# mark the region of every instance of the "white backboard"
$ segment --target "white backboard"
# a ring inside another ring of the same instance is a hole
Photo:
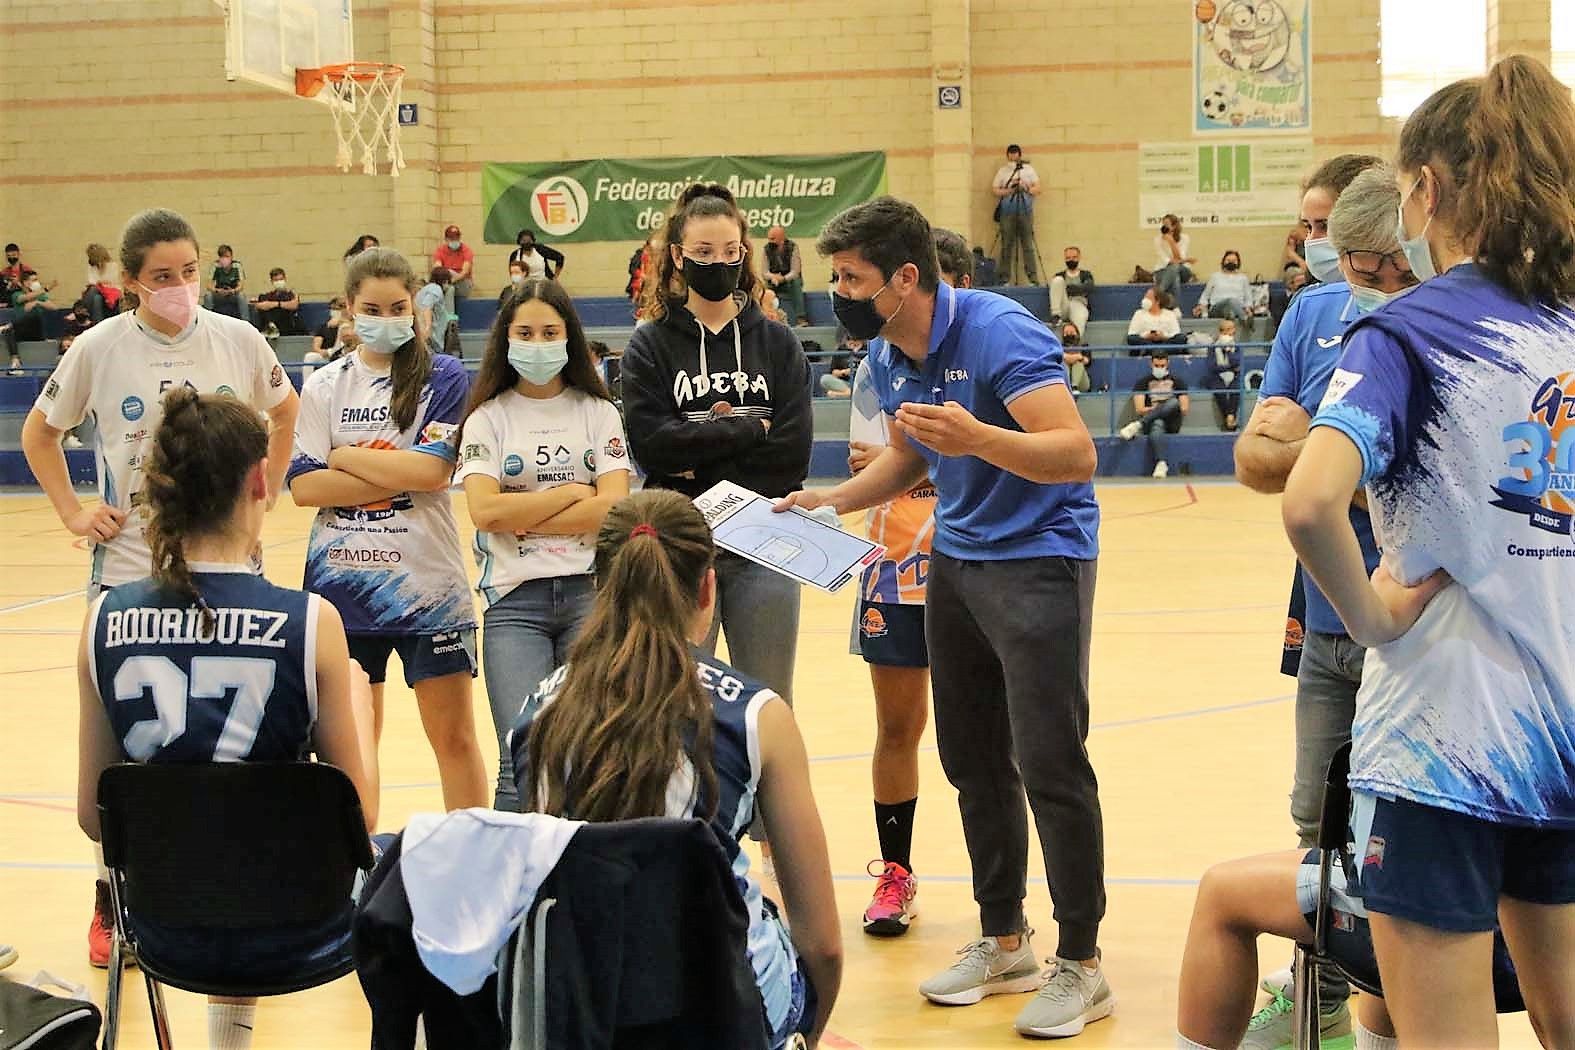
[[[226,77],[257,83],[291,95],[296,95],[295,71],[347,62],[355,59],[351,6],[351,0],[220,0],[226,12]],[[324,102],[332,101],[333,93],[325,91],[317,98]]]

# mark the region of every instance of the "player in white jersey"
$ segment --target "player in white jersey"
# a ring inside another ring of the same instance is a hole
[[[270,501],[278,498],[299,401],[274,353],[262,336],[246,322],[200,308],[199,247],[190,224],[175,212],[156,208],[133,216],[122,235],[120,262],[126,291],[139,299],[138,309],[102,321],[76,339],[48,381],[23,427],[22,445],[30,467],[66,528],[93,544],[90,586],[95,590],[146,577],[150,566],[140,494],[150,437],[160,421],[162,393],[174,386],[234,395],[270,417]],[[61,444],[64,434],[89,418],[96,422],[95,453],[101,504],[84,508],[74,492]]]
[[[312,753],[342,770],[357,790],[368,834],[376,826],[378,783],[369,683],[349,659],[344,628],[332,604],[317,596],[276,586],[252,572],[251,557],[260,539],[268,494],[267,432],[256,412],[233,399],[176,386],[159,403],[161,422],[150,439],[145,488],[151,573],[102,593],[90,607],[78,651],[80,718],[77,810],[79,823],[90,839],[100,839],[97,787],[102,770],[114,763],[294,762]],[[348,952],[349,914],[314,928],[192,931],[132,917],[139,946],[152,957],[199,967],[210,973],[242,973],[259,982],[283,984],[312,960]],[[209,1046],[239,1050],[251,1044],[255,1001],[212,998],[209,1007]]]
[[[476,671],[475,619],[448,488],[456,456],[453,439],[468,392],[469,378],[459,359],[430,353],[416,325],[412,297],[418,283],[406,259],[392,249],[371,248],[354,257],[347,271],[345,297],[360,339],[357,349],[315,372],[305,384],[288,481],[296,504],[320,508],[311,530],[305,574],[306,588],[331,599],[343,614],[352,654],[371,676],[379,732],[388,658],[397,651],[437,761],[445,805],[451,809],[487,804],[486,772],[476,736],[471,703],[471,681]]]
[[[279,493],[299,401],[273,351],[259,333],[244,321],[200,309],[199,245],[190,224],[173,210],[151,209],[134,215],[121,235],[120,266],[126,292],[138,298],[137,309],[104,320],[77,338],[60,362],[24,423],[21,443],[29,465],[66,529],[92,544],[89,593],[146,577],[152,563],[143,533],[146,515],[142,502],[143,465],[161,417],[163,393],[174,386],[234,396],[269,416],[269,506]],[[100,503],[84,507],[75,494],[62,445],[63,436],[89,417],[97,423],[94,443]],[[108,887],[101,869],[89,939],[90,963],[107,967],[111,940]]]
[[[1575,1046],[1575,654],[1575,545],[1575,108],[1568,90],[1534,59],[1513,55],[1477,78],[1440,89],[1408,118],[1398,143],[1399,243],[1420,286],[1356,321],[1284,495],[1284,521],[1303,564],[1333,604],[1354,642],[1370,647],[1357,700],[1351,768],[1358,882],[1367,909],[1386,996],[1402,1046],[1493,1046],[1498,1038],[1490,967],[1494,924],[1500,922],[1534,1026],[1545,1046]],[[1355,488],[1365,485],[1383,560],[1369,583],[1346,507]]]
[[[482,657],[501,761],[494,806],[510,813],[518,808],[507,734],[525,701],[564,659],[594,599],[594,538],[608,509],[629,494],[630,468],[622,421],[601,379],[571,298],[556,281],[533,277],[504,294],[458,440],[467,507],[475,528],[475,556],[482,573],[477,588],[486,604]]]

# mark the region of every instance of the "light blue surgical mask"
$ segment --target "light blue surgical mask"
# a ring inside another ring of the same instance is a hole
[[[560,374],[568,362],[567,339],[542,342],[532,342],[510,339],[508,345],[508,359],[511,366],[528,382],[537,386],[545,386]]]
[[[1393,292],[1386,292],[1379,289],[1352,284],[1349,290],[1360,313],[1369,313],[1378,309],[1388,303],[1409,293],[1415,289],[1416,285],[1409,286]]]
[[[1421,232],[1414,238],[1409,237],[1406,231],[1403,208],[1406,202],[1418,186],[1422,185],[1423,178],[1420,178],[1402,198],[1397,211],[1396,235],[1412,272],[1420,283],[1438,275],[1426,237],[1433,216],[1429,215]]]
[[[355,332],[363,347],[374,353],[386,356],[391,355],[414,338],[414,318],[409,316],[377,316],[357,315],[354,320]]]
[[[1309,270],[1314,278],[1323,283],[1337,283],[1344,279],[1339,267],[1339,255],[1327,237],[1308,240],[1304,243],[1304,256],[1307,261]]]

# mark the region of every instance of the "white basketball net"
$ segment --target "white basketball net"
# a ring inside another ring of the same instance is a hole
[[[397,177],[405,164],[400,142],[399,109],[404,69],[398,66],[373,66],[352,63],[343,74],[333,75],[326,87],[337,96],[330,106],[337,140],[336,165],[347,173],[358,158],[362,172],[368,175],[377,175],[378,153],[381,148],[390,175]]]

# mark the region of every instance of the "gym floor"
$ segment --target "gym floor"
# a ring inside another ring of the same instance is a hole
[[[1213,861],[1294,846],[1287,801],[1292,757],[1292,682],[1277,671],[1293,559],[1279,523],[1278,500],[1253,495],[1228,482],[1101,485],[1104,519],[1093,656],[1091,749],[1103,791],[1109,899],[1101,946],[1119,1006],[1112,1018],[1089,1027],[1076,1046],[1167,1048],[1173,1044],[1177,972],[1197,878]],[[854,589],[831,596],[806,590],[798,650],[796,709],[811,755],[815,788],[830,844],[846,947],[845,981],[825,1047],[974,1048],[1021,1045],[1010,1024],[1025,998],[1005,995],[968,1008],[932,1007],[915,988],[978,932],[954,794],[941,773],[931,734],[926,734],[914,855],[921,913],[907,937],[889,942],[864,937],[857,922],[874,884],[864,867],[876,854],[869,786],[869,750],[874,724],[869,678],[861,660],[846,653]],[[0,528],[7,546],[0,562],[0,824],[0,938],[22,953],[9,975],[27,977],[41,969],[85,985],[102,1002],[105,979],[86,962],[85,934],[92,902],[93,852],[75,823],[76,690],[73,672],[88,554],[63,531],[42,495],[0,496]],[[254,1045],[260,1050],[364,1048],[370,1020],[358,986],[349,978],[324,988],[260,1004]],[[381,756],[383,830],[398,830],[412,813],[439,808],[436,771],[410,695],[396,675],[391,678]],[[311,515],[284,502],[269,518],[264,539],[268,574],[279,582],[298,585]],[[204,1046],[205,1016],[200,998],[174,991],[168,995],[177,1045]],[[1041,957],[1055,949],[1050,904],[1038,859],[1032,861],[1028,907]],[[140,977],[126,984],[122,1048],[153,1046]],[[1524,1014],[1501,1019],[1503,1046],[1536,1046]],[[1264,939],[1260,951],[1265,972],[1288,963],[1290,944]],[[483,684],[478,678],[474,713],[485,751],[491,735]],[[457,494],[456,509],[468,550],[470,528]]]

